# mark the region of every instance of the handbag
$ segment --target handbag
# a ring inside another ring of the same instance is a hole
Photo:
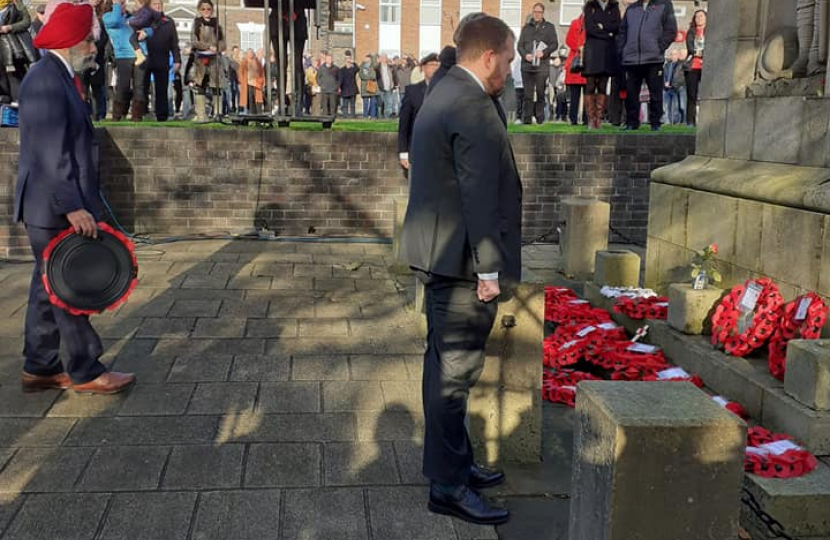
[[[378,90],[378,86],[376,80],[371,80],[371,79],[366,81],[366,92],[370,94],[375,94]]]
[[[584,70],[584,66],[582,57],[582,53],[577,53],[574,57],[570,68],[570,72],[574,74],[579,74]]]

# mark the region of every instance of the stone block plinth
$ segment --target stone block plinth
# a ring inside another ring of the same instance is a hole
[[[830,410],[830,340],[794,340],[789,342],[787,350],[785,381],[785,392],[796,400],[812,409],[826,411]]]
[[[540,284],[523,283],[519,285],[512,296],[499,303],[496,320],[488,341],[485,366],[480,379],[470,393],[469,412],[471,438],[476,448],[476,458],[489,463],[521,463],[538,462],[541,458],[542,419],[541,415],[542,347],[544,335],[544,287]]]
[[[711,288],[700,290],[694,290],[691,284],[678,283],[670,285],[668,295],[669,300],[668,317],[668,322],[670,326],[679,331],[690,335],[711,334],[710,320],[712,311],[723,295],[723,290],[716,288]]]
[[[625,382],[582,382],[578,388],[574,437],[573,481],[569,533],[570,540],[699,540],[703,538],[736,538],[738,533],[739,496],[743,473],[746,426],[740,419],[719,406],[705,394],[689,383]]]
[[[560,240],[563,252],[565,274],[580,279],[587,279],[594,273],[596,252],[607,250],[609,238],[610,204],[598,200],[578,198],[567,198],[562,203],[562,212],[564,227]]]
[[[633,252],[626,250],[609,250],[596,252],[594,282],[602,286],[623,287],[638,287],[640,280],[640,272],[641,260],[640,256]]]

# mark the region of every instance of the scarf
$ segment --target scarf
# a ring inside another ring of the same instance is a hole
[[[14,3],[14,0],[0,0],[0,10],[4,10],[9,6]]]
[[[603,11],[606,11],[610,3],[610,0],[598,0],[599,4]]]

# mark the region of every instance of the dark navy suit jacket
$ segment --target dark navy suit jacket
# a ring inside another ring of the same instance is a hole
[[[18,176],[15,195],[15,221],[42,228],[65,228],[70,226],[65,214],[84,208],[99,220],[100,210],[98,163],[98,148],[87,107],[82,100],[64,63],[52,53],[48,53],[31,68],[20,85],[19,114],[19,151]]]
[[[427,91],[427,85],[425,81],[420,81],[422,82],[412,85],[405,86],[405,96],[402,102],[401,107],[399,121],[398,148],[399,153],[409,152],[415,119],[423,104]]]

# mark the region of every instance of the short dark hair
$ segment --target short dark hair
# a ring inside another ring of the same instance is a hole
[[[506,48],[508,40],[515,37],[512,31],[502,19],[487,15],[476,13],[467,16],[461,23],[456,33],[457,47],[457,56],[459,61],[473,60],[489,50],[501,52]]]
[[[545,10],[545,6],[543,3],[539,2],[538,2],[534,4],[532,8],[534,10],[534,12],[537,7],[541,7],[544,12]]]
[[[427,64],[431,62],[441,62],[437,53],[430,53],[423,57],[420,61],[420,65],[422,66]]]

